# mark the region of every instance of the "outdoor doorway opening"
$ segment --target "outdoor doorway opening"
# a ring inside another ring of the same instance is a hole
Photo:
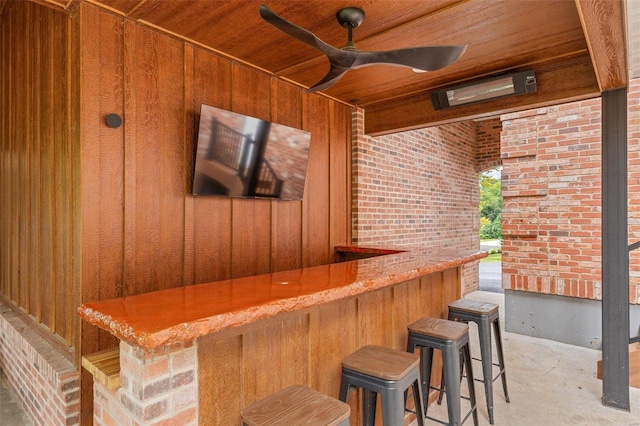
[[[503,204],[501,178],[502,166],[479,173],[479,180],[480,199],[479,206],[480,223],[479,227],[480,239],[480,250],[489,252],[489,256],[481,260],[479,264],[479,290],[500,293],[504,293],[502,286],[502,229],[501,216]]]

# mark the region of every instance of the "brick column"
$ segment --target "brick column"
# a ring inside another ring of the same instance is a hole
[[[171,424],[194,425],[198,422],[197,343],[163,348],[148,353],[121,341],[120,346],[120,374],[121,388],[117,390],[109,390],[98,383],[94,383],[94,424],[98,426],[117,425],[167,425]]]

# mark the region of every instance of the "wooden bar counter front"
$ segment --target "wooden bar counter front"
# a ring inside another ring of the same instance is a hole
[[[405,350],[408,324],[424,316],[444,317],[448,303],[460,297],[460,269],[463,264],[485,257],[487,253],[453,252],[415,248],[399,251],[374,249],[373,254],[395,253],[364,259],[178,288],[85,304],[78,309],[82,319],[107,331],[120,339],[120,389],[111,390],[94,383],[94,422],[106,424],[113,419],[118,424],[158,424],[240,425],[240,409],[291,384],[304,384],[333,397],[338,397],[342,359],[364,345],[375,344]],[[355,393],[349,397],[352,425],[360,422],[359,401]],[[366,250],[341,246],[337,251],[361,253]]]

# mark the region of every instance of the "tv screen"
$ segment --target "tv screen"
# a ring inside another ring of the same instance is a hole
[[[192,193],[196,195],[213,195],[235,197],[264,197],[288,200],[301,200],[303,196],[310,142],[310,133],[302,130],[205,105],[202,105],[199,126]]]

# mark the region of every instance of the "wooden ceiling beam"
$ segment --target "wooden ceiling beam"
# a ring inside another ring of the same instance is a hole
[[[537,92],[530,94],[484,102],[437,111],[433,107],[429,92],[423,93],[370,106],[365,109],[365,133],[373,136],[439,125],[469,119],[474,119],[583,99],[593,98],[601,94],[588,54],[582,56],[534,66],[537,82]]]
[[[627,87],[628,83],[625,35],[625,19],[624,2],[620,0],[597,1],[591,0],[575,0],[577,9],[588,46],[598,82],[601,91],[605,91]]]

